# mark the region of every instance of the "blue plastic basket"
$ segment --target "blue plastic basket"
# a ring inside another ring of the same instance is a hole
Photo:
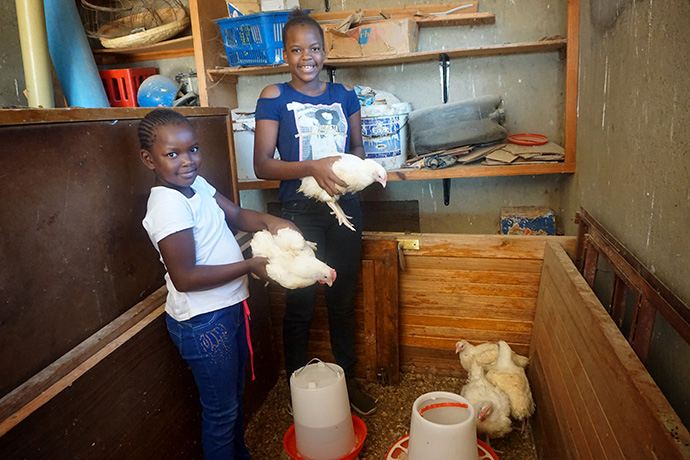
[[[283,54],[282,29],[289,18],[291,11],[277,11],[260,13],[232,18],[219,19],[215,21],[220,27],[229,63],[232,66],[244,65],[248,66],[255,65],[275,65],[284,63]]]

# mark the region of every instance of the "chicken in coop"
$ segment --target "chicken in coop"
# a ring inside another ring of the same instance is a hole
[[[475,410],[477,431],[484,434],[489,438],[501,438],[512,430],[510,399],[507,394],[490,383],[485,374],[483,367],[475,361],[471,363],[468,379],[461,391],[461,395],[471,403]]]
[[[505,341],[499,341],[498,346],[498,357],[495,364],[487,371],[486,376],[489,381],[495,386],[506,393],[509,398],[511,410],[511,417],[516,420],[523,422],[523,429],[527,418],[534,413],[535,407],[529,383],[524,368],[515,364],[512,358],[513,351]]]
[[[332,171],[348,186],[344,187],[337,186],[338,191],[342,194],[359,192],[375,182],[379,182],[385,188],[387,180],[387,174],[385,168],[373,160],[369,159],[363,159],[351,154],[341,154],[339,159],[332,164]],[[337,202],[340,195],[331,196],[323,189],[319,185],[314,177],[308,176],[301,179],[301,184],[297,191],[318,201],[324,202],[330,207],[339,223],[354,231],[354,227]]]
[[[316,258],[314,250],[316,245],[305,240],[300,233],[290,228],[285,227],[278,230],[275,235],[266,230],[256,232],[251,240],[250,245],[254,257],[268,257],[268,263],[265,268],[269,277],[287,289],[295,289],[309,286],[317,282],[331,286],[336,278],[335,270]]]
[[[475,346],[465,340],[457,341],[455,350],[459,357],[461,364],[465,371],[469,372],[471,367],[471,363],[475,361],[479,363],[486,371],[496,363],[499,353],[499,347],[498,343],[492,342],[483,343]],[[523,368],[527,366],[529,360],[527,357],[520,355],[511,350],[512,359],[515,364]]]

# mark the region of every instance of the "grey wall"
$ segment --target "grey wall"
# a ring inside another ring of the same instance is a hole
[[[23,93],[25,86],[19,36],[17,25],[17,19],[15,7],[15,2],[12,0],[0,0],[0,43],[3,43],[0,47],[0,106],[26,106],[27,100]]]
[[[563,195],[565,215],[572,215],[582,205],[631,251],[686,303],[690,304],[690,263],[686,233],[690,227],[690,126],[688,122],[688,107],[690,103],[690,1],[662,2],[617,0],[600,7],[596,1],[581,1],[580,67],[578,104],[577,173],[564,182]],[[650,365],[650,372],[684,420],[690,426],[690,349],[662,319],[658,317]],[[567,222],[566,230],[573,235],[574,224]]]
[[[563,143],[565,66],[557,52],[524,55],[451,59],[449,103],[489,94],[502,95],[507,118],[505,125],[509,132],[541,132],[558,143]],[[442,180],[401,182],[389,182],[385,191],[372,187],[361,194],[363,200],[418,200],[420,207],[420,227],[423,232],[480,233],[496,233],[499,229],[501,206],[549,206],[561,217],[561,186],[564,176],[541,176],[452,179],[450,206],[444,206]],[[518,2],[501,0],[481,0],[478,11],[495,13],[496,25],[431,28],[421,28],[419,36],[419,50],[423,51],[495,44],[537,41],[546,36],[557,34],[565,37],[567,1],[522,0]],[[443,104],[438,60],[432,62],[337,70],[336,81],[352,86],[361,85],[393,93],[400,99],[411,103],[415,110]],[[241,108],[253,108],[262,89],[269,84],[290,79],[289,74],[261,77],[240,77],[238,87],[238,103]],[[264,211],[266,202],[277,201],[277,193],[273,191],[242,191],[242,205]],[[330,3],[333,11],[372,7],[371,2],[350,0]],[[323,1],[301,0],[301,7],[323,12]],[[377,1],[376,6],[412,5],[423,2],[408,0],[395,2]]]

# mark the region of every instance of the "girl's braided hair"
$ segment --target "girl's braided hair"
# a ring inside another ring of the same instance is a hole
[[[140,123],[138,129],[138,135],[141,149],[149,151],[156,140],[156,127],[172,124],[179,124],[186,123],[191,126],[190,122],[186,117],[175,111],[170,109],[155,109],[147,114]]]
[[[285,23],[282,30],[282,34],[283,40],[287,37],[288,30],[294,26],[303,25],[308,25],[316,28],[319,32],[322,42],[325,43],[324,33],[323,30],[316,20],[309,16],[308,12],[295,7],[290,15],[290,19]]]

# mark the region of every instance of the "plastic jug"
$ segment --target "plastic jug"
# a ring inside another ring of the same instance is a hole
[[[290,379],[290,385],[292,401],[297,452],[307,460],[339,460],[354,450],[356,441],[343,368],[337,365],[313,359],[310,363],[294,372]]]
[[[410,429],[408,455],[408,460],[478,460],[478,454],[475,413],[473,406],[464,398],[456,394],[447,392],[430,392],[419,397],[413,405]]]

